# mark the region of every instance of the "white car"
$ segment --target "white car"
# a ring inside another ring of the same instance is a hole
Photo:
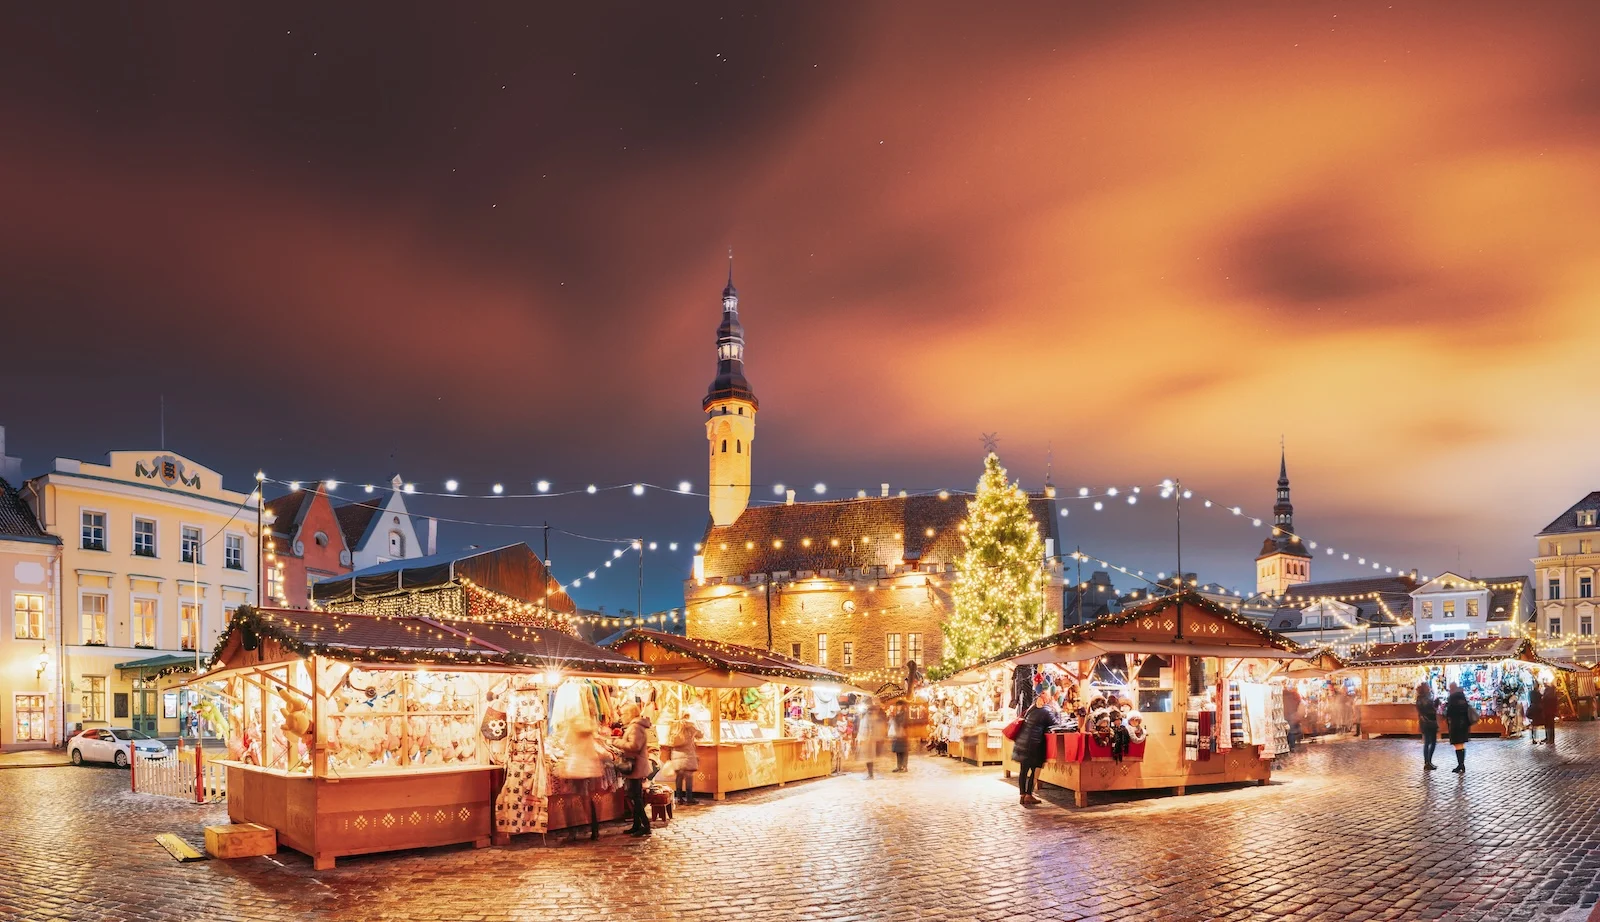
[[[149,758],[167,758],[170,754],[165,744],[147,734],[127,728],[91,728],[73,737],[68,744],[68,755],[74,765],[81,765],[86,761],[110,762],[124,768],[130,764],[130,747],[136,747],[140,755]]]

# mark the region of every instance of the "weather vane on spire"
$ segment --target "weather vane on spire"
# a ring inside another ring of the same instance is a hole
[[[982,433],[980,436],[980,441],[983,445],[986,453],[997,453],[999,440],[997,431],[989,433]]]

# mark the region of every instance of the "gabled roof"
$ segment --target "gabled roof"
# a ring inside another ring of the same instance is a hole
[[[703,543],[705,576],[722,577],[764,572],[839,569],[905,564],[953,564],[965,552],[960,527],[967,514],[968,495],[950,494],[885,497],[758,506],[747,508],[731,526],[708,526]],[[1054,500],[1033,494],[1028,501],[1042,538],[1057,538]]]
[[[294,491],[267,501],[263,511],[275,517],[272,526],[274,534],[292,539],[298,530],[299,523],[305,511],[309,506],[310,491],[301,489]]]
[[[1250,600],[1247,607],[1259,610],[1264,608],[1277,612],[1289,611],[1300,612],[1325,598],[1354,606],[1358,622],[1379,625],[1392,625],[1404,621],[1411,611],[1411,594],[1422,584],[1408,575],[1369,577],[1295,584],[1282,597],[1259,594]],[[1274,613],[1270,623],[1277,623],[1280,617]]]
[[[0,477],[0,539],[59,545],[61,541],[58,537],[48,534],[40,525],[32,510],[23,499],[19,491]]]
[[[1353,667],[1424,662],[1484,662],[1507,659],[1523,659],[1529,661],[1538,661],[1531,642],[1523,638],[1508,637],[1374,644],[1362,655],[1349,657],[1346,664]]]
[[[527,603],[542,603],[552,611],[566,613],[575,611],[571,599],[549,573],[543,562],[526,543],[516,543],[494,548],[446,552],[422,557],[393,560],[318,581],[312,587],[312,598],[319,603],[334,604],[389,596],[442,587],[468,580],[479,588]]]
[[[1184,591],[1123,609],[1119,612],[1019,645],[961,670],[979,668],[1048,648],[1092,641],[1102,630],[1136,623],[1180,604],[1187,610],[1197,608],[1259,639],[1262,647],[1271,647],[1291,653],[1299,653],[1303,650],[1295,641],[1191,590]],[[1186,635],[1191,641],[1204,638]]]
[[[1600,490],[1589,494],[1540,531],[1538,536],[1561,534],[1600,530],[1594,526],[1578,526],[1577,521],[1577,512],[1582,511],[1593,511],[1597,513],[1597,521],[1600,521]]]
[[[363,547],[365,539],[372,527],[373,520],[386,508],[390,496],[345,504],[335,507],[334,511],[344,536],[346,547],[353,552]]]
[[[634,628],[606,643],[610,649],[625,651],[629,643],[644,642],[699,661],[724,671],[765,677],[800,679],[844,684],[847,678],[842,674],[818,665],[808,664],[796,659],[769,651],[741,645],[688,637],[642,628]]]
[[[254,609],[247,606],[239,608],[220,638],[208,669],[229,668],[243,651],[258,649],[262,638],[270,638],[296,657],[317,654],[348,662],[430,665],[495,665],[518,670],[558,669],[586,673],[646,675],[649,667],[616,652],[589,644],[559,630],[520,624],[457,622],[434,619],[276,608]]]

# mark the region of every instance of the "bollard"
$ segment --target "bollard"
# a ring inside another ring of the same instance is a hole
[[[203,769],[203,747],[197,742],[195,749],[196,785],[195,791],[196,797],[196,802],[201,804],[205,803],[206,797]]]
[[[137,783],[137,772],[136,768],[137,758],[137,751],[130,741],[129,760],[130,786],[130,790],[133,794],[138,792]]]

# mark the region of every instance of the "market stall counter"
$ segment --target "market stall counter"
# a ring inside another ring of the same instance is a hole
[[[1166,788],[1183,795],[1192,786],[1269,781],[1274,757],[1288,750],[1281,684],[1269,682],[1291,663],[1310,658],[1296,644],[1195,593],[1183,591],[1008,650],[982,667],[1003,663],[1035,669],[1031,678],[1036,694],[1049,693],[1061,703],[1061,720],[1047,737],[1047,761],[1038,773],[1038,781],[1072,790],[1078,806],[1086,806],[1090,792]]]
[[[1420,735],[1420,721],[1415,705],[1416,687],[1423,682],[1430,683],[1438,700],[1446,699],[1451,682],[1460,685],[1480,717],[1470,731],[1476,735],[1506,736],[1519,734],[1526,728],[1522,704],[1536,677],[1550,678],[1571,668],[1539,658],[1528,639],[1491,637],[1473,639],[1377,644],[1349,660],[1340,676],[1353,677],[1361,686],[1361,729],[1364,736],[1399,735]]]
[[[840,735],[832,724],[839,713],[838,695],[847,680],[841,673],[764,650],[645,629],[633,629],[609,644],[611,649],[648,665],[656,680],[668,680],[703,690],[704,705],[692,713],[706,740],[697,747],[699,766],[694,776],[694,791],[712,793],[717,801],[736,791],[788,783],[832,774],[839,763]]]
[[[231,821],[270,826],[281,844],[309,855],[320,870],[346,855],[469,842],[481,848],[517,833],[544,832],[567,824],[564,784],[554,770],[562,748],[564,724],[580,720],[588,727],[604,726],[608,686],[647,677],[649,667],[559,630],[522,623],[447,621],[428,618],[245,607],[235,613],[206,672],[193,682],[209,703],[209,718],[227,741],[228,807]],[[601,821],[621,814],[620,796],[607,787],[594,799]],[[587,808],[574,823],[591,820]]]

